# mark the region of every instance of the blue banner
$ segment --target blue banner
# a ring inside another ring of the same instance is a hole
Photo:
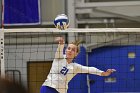
[[[40,14],[39,9],[40,9],[39,5],[39,1],[37,0],[4,0],[4,24],[10,25],[14,24],[15,26],[15,24],[18,25],[33,24],[39,24],[40,22],[40,16],[39,12]]]

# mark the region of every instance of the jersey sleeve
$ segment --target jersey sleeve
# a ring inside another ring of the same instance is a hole
[[[101,76],[102,72],[105,72],[94,67],[91,67],[83,66],[79,64],[75,64],[76,69],[77,73],[84,73],[93,74]]]
[[[63,58],[63,52],[64,44],[60,45],[62,44],[59,44],[55,54],[55,59],[58,59]]]

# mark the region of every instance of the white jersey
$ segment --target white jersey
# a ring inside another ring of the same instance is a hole
[[[83,66],[79,64],[75,63],[70,63],[68,64],[66,60],[66,57],[64,56],[62,57],[60,58],[62,59],[54,59],[52,66],[52,67],[48,76],[47,77],[47,78],[43,84],[43,86],[48,86],[54,88],[60,93],[67,93],[68,86],[68,82],[78,73],[88,73],[92,74],[101,75],[102,72],[104,72],[94,67],[91,67]]]
[[[48,86],[56,89],[58,92],[63,93],[67,93],[68,86],[68,82],[78,73],[88,73],[92,74],[101,75],[102,72],[104,72],[98,69],[93,67],[89,67],[83,66],[79,64],[75,63],[72,63],[68,64],[65,58],[63,59],[54,59],[51,70],[47,78],[43,84],[43,86]]]

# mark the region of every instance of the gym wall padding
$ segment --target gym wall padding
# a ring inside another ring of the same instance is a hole
[[[117,70],[116,72],[109,76],[105,77],[103,77],[92,75],[89,76],[91,81],[93,81],[95,82],[90,84],[91,89],[91,93],[101,93],[108,92],[106,93],[119,92],[124,92],[122,93],[129,92],[140,92],[140,87],[139,89],[140,83],[140,50],[140,46],[109,46],[107,47],[103,47],[92,50],[92,52],[88,54],[89,56],[89,66],[93,66],[98,68],[104,71],[105,71],[108,69],[113,68]],[[110,78],[114,78],[116,79],[116,83],[114,79],[114,82],[106,82],[104,81]],[[129,53],[133,53],[132,58],[130,57],[129,59],[128,55]]]

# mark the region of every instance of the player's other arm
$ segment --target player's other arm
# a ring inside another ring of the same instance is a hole
[[[63,38],[64,37],[57,37],[56,36],[55,41],[59,43],[55,54],[55,59],[58,59],[63,58],[63,51],[65,42]]]
[[[86,73],[93,74],[101,76],[108,76],[115,71],[117,70],[113,69],[109,69],[105,72],[94,67],[91,67],[83,66],[79,64],[77,64],[76,68],[77,66],[77,72],[80,73]]]

